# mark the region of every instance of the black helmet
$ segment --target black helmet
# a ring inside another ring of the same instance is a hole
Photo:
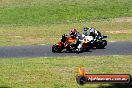
[[[83,30],[86,31],[89,29],[86,27],[84,27]]]

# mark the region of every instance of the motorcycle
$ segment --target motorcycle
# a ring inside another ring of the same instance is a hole
[[[66,51],[73,52],[81,53],[80,52],[82,51],[76,51],[77,47],[79,43],[78,41],[77,44],[71,44],[77,40],[69,36],[67,37],[66,35],[62,35],[61,41],[56,44],[52,46],[52,52],[55,53],[61,53],[63,49],[66,49]]]
[[[82,47],[80,51],[77,51],[77,48],[81,41],[81,40],[76,43],[77,44],[71,44],[77,40],[75,39],[74,39],[71,37],[70,36],[68,37],[64,35],[62,35],[61,41],[56,44],[52,46],[52,52],[55,53],[62,53],[60,52],[64,49],[66,49],[66,51],[74,52],[79,53],[83,52],[84,51],[89,51],[90,47],[90,43],[89,43],[93,38],[90,36],[84,36],[83,41]]]
[[[87,47],[88,45],[90,50],[91,49],[95,48],[100,49],[104,48],[107,44],[106,38],[108,37],[103,35],[101,36],[97,36],[99,37],[94,39],[94,37],[90,35],[87,36],[83,35],[82,35],[84,39],[83,45],[84,44],[88,44]],[[83,48],[86,49],[88,48]]]
[[[103,36],[99,36],[99,38],[95,39],[93,43],[93,47],[96,47],[98,49],[103,49],[107,44],[107,39],[106,41],[107,36],[101,35]]]
[[[89,50],[91,47],[92,43],[94,40],[95,39],[91,36],[85,36],[84,34],[82,35],[83,39],[83,51],[89,51]]]

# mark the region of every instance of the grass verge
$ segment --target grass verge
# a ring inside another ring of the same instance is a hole
[[[78,57],[62,57],[42,58],[18,58],[20,59],[15,58],[3,59],[1,57],[0,62],[0,70],[1,68],[0,75],[0,87],[8,88],[92,88],[105,88],[118,88],[110,84],[104,84],[106,85],[100,84],[87,84],[83,86],[79,86],[76,82],[75,77],[77,73],[77,70],[80,65],[83,65],[86,69],[87,73],[92,74],[131,74],[132,76],[132,55],[125,56],[119,55],[116,55],[112,56],[98,56],[84,57],[86,56]],[[112,86],[114,87],[109,87]]]
[[[65,33],[69,33],[71,29],[75,27],[76,29],[77,27],[78,31],[82,33],[82,30],[83,26],[87,26],[88,27],[93,26],[98,29],[97,30],[101,31],[102,34],[107,35],[108,35],[108,41],[132,41],[131,36],[132,38],[132,17],[127,17],[129,18],[118,18],[118,20],[113,20],[113,19],[108,21],[104,21],[86,22],[79,23],[65,24],[54,24],[50,25],[32,26],[24,26],[8,25],[4,25],[0,27],[0,45],[3,46],[20,45],[30,45],[47,44],[53,44],[59,41],[61,37],[61,35]]]
[[[19,45],[25,45],[46,44],[52,44],[58,42],[60,37],[63,33],[67,33],[74,27],[78,28],[78,29],[81,33],[83,25],[84,26],[93,26],[100,30],[102,33],[108,35],[109,37],[108,41],[131,41],[132,33],[132,16],[132,9],[131,4],[132,6],[132,0],[102,0],[66,0],[15,0],[0,0],[0,46]],[[118,18],[122,20],[114,21],[110,21],[111,18]],[[123,21],[121,17],[131,17],[129,18],[123,18],[124,19]],[[128,19],[130,19],[129,21],[125,21]],[[108,21],[102,21],[104,20],[110,20]]]

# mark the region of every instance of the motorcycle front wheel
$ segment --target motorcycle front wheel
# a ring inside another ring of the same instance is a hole
[[[62,49],[63,48],[59,48],[58,45],[53,45],[52,48],[52,52],[55,53],[61,53]]]
[[[106,40],[102,40],[102,48],[103,48],[107,45],[107,41]]]

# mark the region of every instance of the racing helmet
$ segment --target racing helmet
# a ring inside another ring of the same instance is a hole
[[[72,36],[76,36],[77,32],[77,29],[73,28],[71,31],[70,35]]]
[[[86,36],[88,36],[88,30],[87,32],[88,28],[86,27],[84,27],[83,30],[83,34]]]
[[[91,33],[96,31],[95,30],[94,28],[89,28],[89,32]]]
[[[89,28],[85,27],[84,26],[83,31],[87,31],[88,29]]]
[[[90,35],[93,36],[95,35],[95,29],[93,28],[89,28]]]

